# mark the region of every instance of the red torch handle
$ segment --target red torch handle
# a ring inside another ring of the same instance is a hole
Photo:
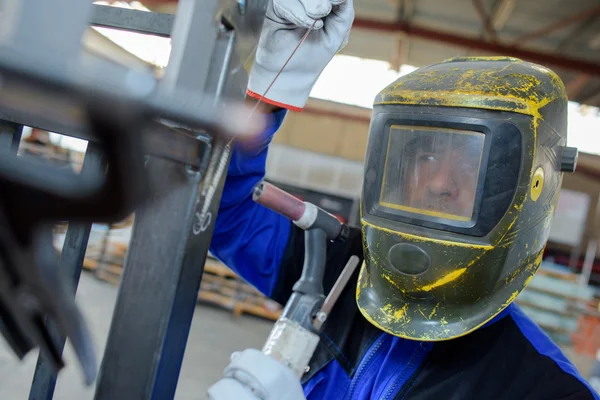
[[[272,210],[285,216],[293,221],[298,221],[304,214],[306,207],[305,203],[288,193],[267,182],[261,182],[255,187],[253,195],[253,200],[258,203]]]

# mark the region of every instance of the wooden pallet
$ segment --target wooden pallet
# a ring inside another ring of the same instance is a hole
[[[217,260],[208,257],[205,264],[201,285],[198,295],[198,302],[215,305],[230,311],[237,317],[243,314],[256,316],[274,321],[281,315],[281,308],[277,303],[267,298],[256,289],[240,278],[232,271]],[[122,265],[126,256],[127,244],[111,242],[110,236],[102,264],[94,258],[85,258],[83,268],[92,273],[98,278],[115,285],[119,285],[122,273]]]
[[[562,342],[566,344],[572,344],[573,333],[577,332],[581,313],[575,306],[577,305],[585,307],[595,303],[592,288],[582,287],[578,284],[578,275],[563,270],[554,264],[543,262],[541,267],[528,285],[520,294],[515,301],[530,318],[557,342]]]
[[[232,271],[216,260],[207,257],[205,265],[201,287],[198,297],[199,301],[206,302],[222,306],[232,311],[234,316],[239,316],[243,314],[248,314],[271,320],[276,320],[281,314],[281,307],[273,301],[266,298],[256,289],[242,280]]]

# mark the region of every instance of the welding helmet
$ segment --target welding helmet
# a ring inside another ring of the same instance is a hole
[[[561,183],[563,171],[574,172],[578,150],[567,147],[567,100],[565,88],[558,76],[547,68],[512,58],[500,57],[480,58],[453,59],[417,70],[400,78],[378,94],[375,99],[366,153],[361,212],[365,260],[360,272],[356,296],[359,310],[373,325],[395,336],[424,341],[446,340],[464,335],[485,324],[509,305],[525,287],[540,265]]]

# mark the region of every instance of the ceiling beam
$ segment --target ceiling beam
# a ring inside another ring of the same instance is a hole
[[[490,17],[485,10],[482,0],[472,0],[473,5],[481,21],[486,37],[488,38],[493,42],[497,42],[497,34],[494,28]]]
[[[473,0],[473,4],[482,22],[482,28],[479,35],[481,39],[488,37],[492,38],[492,42],[498,42],[498,37],[499,33],[504,27],[510,17],[515,6],[516,0],[496,0],[493,6],[493,9],[490,15],[487,15],[484,10],[482,1],[476,2]],[[472,49],[468,49],[465,55],[469,55],[472,53]],[[489,31],[492,35],[490,37]]]
[[[584,32],[594,24],[597,17],[597,14],[589,17],[577,26],[566,39],[563,40],[556,48],[556,52],[565,52],[580,36],[584,34]]]
[[[399,17],[398,19],[402,21],[410,21],[414,14],[415,6],[415,1],[417,0],[402,0],[400,4],[399,11]]]
[[[516,0],[497,0],[492,13],[491,20],[492,25],[494,29],[498,32],[502,30],[510,18],[514,9],[516,5]]]
[[[400,71],[401,66],[408,63],[409,54],[410,50],[410,37],[407,35],[400,35],[400,36],[391,56],[390,61],[390,67],[396,71]]]
[[[547,35],[551,33],[569,26],[575,23],[600,14],[600,4],[599,6],[595,6],[573,15],[560,20],[536,31],[523,35],[514,41],[513,46],[522,47],[526,43]]]
[[[395,70],[400,71],[401,66],[408,63],[410,48],[410,36],[403,34],[398,34],[398,40],[390,58],[390,67]],[[397,21],[409,24],[414,14],[416,0],[401,0],[399,4]]]
[[[410,36],[432,41],[450,44],[461,47],[471,48],[486,52],[516,57],[528,61],[544,65],[585,73],[595,77],[600,77],[600,65],[592,62],[578,59],[569,58],[551,53],[538,52],[514,47],[497,43],[492,43],[468,36],[459,35],[440,30],[436,30],[416,25],[372,20],[357,18],[354,22],[353,27],[357,29],[368,29],[383,32],[404,32]]]

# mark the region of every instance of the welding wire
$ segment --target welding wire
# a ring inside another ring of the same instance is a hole
[[[352,255],[350,258],[325,300],[313,323],[314,328],[318,331],[320,331],[330,313],[353,274],[360,261],[359,257]]]
[[[206,191],[203,205],[201,210],[200,217],[201,226],[206,226],[205,221],[208,215],[208,210],[210,207],[212,200],[222,176],[225,171],[227,162],[231,151],[231,146],[233,142],[233,136],[224,147],[216,170],[212,180]],[[256,103],[256,104],[248,116],[249,120],[258,108],[270,89],[278,78],[297,51],[313,30],[317,20],[315,20],[312,25],[307,31],[272,81]]]
[[[258,41],[254,46],[252,50],[244,62],[241,66],[242,66],[245,70],[249,62],[254,55],[258,47]]]
[[[298,44],[286,61],[273,80],[259,99],[256,104],[249,116],[250,117],[252,116],[269,91],[270,89],[278,78],[294,55],[300,47],[308,37],[313,30],[318,20],[315,20],[311,26],[307,31]]]

